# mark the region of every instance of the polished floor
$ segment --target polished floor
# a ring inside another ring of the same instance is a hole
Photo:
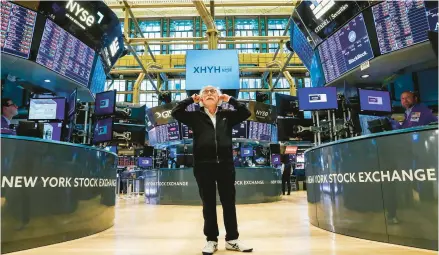
[[[157,206],[145,204],[140,199],[130,199],[119,199],[117,207],[117,215],[114,227],[99,234],[76,240],[44,247],[10,254],[23,255],[76,255],[80,254],[107,255],[163,255],[173,254],[184,255],[201,254],[201,250],[204,245],[204,237],[202,233],[202,221],[201,206]],[[306,198],[306,192],[293,192],[292,196],[285,196],[281,202],[252,205],[239,205],[237,209],[240,234],[246,245],[254,247],[253,254],[274,255],[292,254],[303,255],[368,255],[372,254],[395,255],[407,255],[438,254],[436,252],[358,239],[331,233],[312,226],[308,222]],[[220,239],[219,250],[216,254],[237,254],[224,249],[224,241]],[[221,239],[225,236],[222,220],[219,221]],[[222,218],[221,208],[218,208],[219,219]]]

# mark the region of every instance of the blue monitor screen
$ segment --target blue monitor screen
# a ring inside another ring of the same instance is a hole
[[[374,56],[364,20],[363,15],[360,14],[334,34],[318,46],[320,56],[326,81],[328,83],[332,81],[366,61],[373,58]]]
[[[98,56],[96,62],[92,76],[92,77],[90,85],[90,91],[95,94],[98,93],[102,92],[105,90],[106,76],[104,68],[100,56]]]
[[[113,119],[111,118],[107,118],[105,119],[97,120],[94,131],[93,141],[95,144],[98,143],[107,142],[112,140]]]
[[[279,154],[272,154],[271,159],[272,166],[273,165],[280,165],[281,163],[281,159]]]
[[[304,119],[312,119],[312,112],[310,111],[306,111],[302,112],[304,113]]]
[[[310,44],[305,36],[294,22],[293,21],[290,30],[290,34],[291,40],[290,38],[291,45],[294,51],[299,57],[304,65],[309,71],[311,68],[311,64],[313,56],[313,50]]]
[[[138,160],[138,164],[136,164],[140,167],[152,167],[152,158],[150,157],[139,157]]]
[[[388,91],[384,91],[368,90],[359,89],[360,107],[362,111],[374,111],[387,112],[391,112],[392,108],[391,107],[390,93]]]
[[[115,113],[116,90],[111,90],[113,91],[109,91],[96,94],[95,107],[95,115],[99,116],[112,115]]]
[[[113,153],[117,154],[117,148],[119,147],[115,146],[109,146],[105,147],[105,150]]]
[[[241,147],[241,157],[249,157],[253,156],[253,148],[251,147]]]
[[[298,88],[299,104],[299,109],[304,111],[309,110],[319,110],[336,109],[338,108],[337,99],[337,92],[335,87],[322,87],[318,88]]]
[[[321,64],[320,58],[317,51],[315,51],[313,57],[311,61],[311,65],[309,70],[310,72],[311,83],[311,87],[320,87],[324,86],[325,82],[325,80]]]

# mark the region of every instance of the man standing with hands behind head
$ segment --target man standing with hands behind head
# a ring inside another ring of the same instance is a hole
[[[205,87],[200,91],[200,95],[195,94],[191,97],[179,102],[172,112],[172,116],[177,120],[192,128],[193,132],[194,175],[198,184],[199,192],[203,204],[204,232],[207,238],[207,243],[202,251],[203,255],[208,255],[212,254],[217,250],[219,230],[218,229],[216,207],[216,185],[218,185],[218,190],[223,210],[225,229],[226,227],[226,249],[245,252],[250,252],[254,249],[244,246],[238,239],[239,235],[238,230],[235,203],[235,171],[233,159],[232,138],[232,127],[237,124],[247,119],[251,114],[244,104],[240,103],[235,99],[225,94],[221,94],[220,90],[210,85]],[[193,103],[199,103],[201,107],[200,111],[190,112],[186,111],[186,107]],[[222,102],[226,102],[232,105],[237,111],[224,110],[219,106]]]

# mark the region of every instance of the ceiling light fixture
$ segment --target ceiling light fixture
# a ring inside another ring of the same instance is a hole
[[[49,79],[45,79],[44,82],[49,83],[51,81]]]
[[[370,76],[367,74],[365,74],[360,77],[362,78],[368,78]]]

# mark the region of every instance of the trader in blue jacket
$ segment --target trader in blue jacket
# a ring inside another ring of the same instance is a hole
[[[409,91],[406,91],[402,93],[400,97],[402,106],[406,109],[405,116],[404,120],[402,124],[395,127],[401,129],[427,125],[434,122],[437,122],[438,120],[437,116],[433,115],[432,110],[426,106],[422,104],[418,103],[416,97],[414,93]]]

